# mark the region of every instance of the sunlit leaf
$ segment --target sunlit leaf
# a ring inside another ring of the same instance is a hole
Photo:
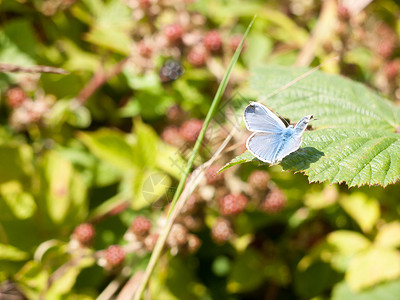
[[[398,278],[400,275],[400,257],[397,251],[392,249],[372,247],[358,254],[351,261],[345,275],[346,281],[352,291],[358,291],[372,286],[378,283]]]
[[[284,86],[292,80],[305,73],[304,69],[277,67],[258,67],[253,71],[254,75],[251,80],[252,87],[259,95],[258,100],[292,121],[296,122],[306,115],[313,114],[319,120],[311,123],[316,130],[305,132],[302,145],[300,149],[283,159],[281,164],[284,169],[303,172],[308,176],[310,182],[317,182],[327,181],[331,183],[344,182],[350,186],[371,185],[380,185],[384,186],[396,182],[400,177],[400,159],[397,154],[400,150],[400,136],[394,132],[400,128],[400,109],[361,84],[349,80],[339,76],[327,75],[321,72],[315,72],[291,86],[268,98],[268,96]],[[239,163],[253,161],[253,157],[247,157],[243,160],[239,159]]]
[[[391,248],[395,248],[400,246],[400,222],[396,221],[386,224],[380,228],[375,239],[374,243],[378,246],[386,247]]]
[[[363,193],[357,192],[347,196],[343,196],[339,202],[344,209],[358,224],[364,232],[370,232],[380,216],[380,209],[378,200],[374,198],[370,197]]]

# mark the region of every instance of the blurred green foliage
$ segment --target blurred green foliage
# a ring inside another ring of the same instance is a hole
[[[287,68],[295,64],[316,28],[323,5],[318,1],[257,1],[81,0],[1,0],[0,5],[0,63],[29,67],[43,65],[64,68],[69,74],[1,72],[0,80],[0,298],[11,290],[30,299],[93,299],[109,291],[110,282],[118,286],[113,295],[122,295],[127,280],[144,270],[150,256],[152,242],[165,223],[165,215],[202,121],[241,36],[255,13],[257,18],[233,74],[220,110],[206,135],[196,166],[208,160],[219,146],[250,100],[260,100],[303,73],[305,69]],[[261,165],[243,148],[248,132],[243,128],[237,132],[214,168],[192,195],[199,203],[187,206],[177,222],[187,228],[181,235],[187,238],[182,245],[174,245],[175,240],[167,241],[166,253],[159,261],[149,286],[150,299],[319,299],[393,300],[399,298],[400,259],[399,186],[396,182],[400,173],[398,154],[400,61],[399,56],[400,8],[396,0],[375,1],[357,14],[338,3],[329,21],[334,24],[312,52],[312,67],[337,55],[340,59],[323,66],[322,70],[333,75],[316,72],[263,103],[296,123],[304,115],[313,113],[320,120],[312,123],[313,129],[305,134],[303,147],[313,147],[327,155],[323,158],[302,149],[285,159],[280,167]],[[227,194],[246,195],[246,209],[236,215],[223,216],[220,210],[220,199]],[[111,245],[120,245],[126,254],[124,264],[112,267],[106,250]],[[75,228],[82,223],[90,223],[96,231],[92,244],[86,246]],[[133,223],[140,214],[152,221],[151,233],[141,237],[138,231],[145,225]],[[218,179],[215,173],[232,158],[234,163]],[[358,153],[352,159],[343,159],[341,147]],[[284,170],[305,171],[308,176],[280,171]],[[263,180],[253,175],[264,170]],[[321,170],[327,165],[331,166],[328,173]],[[317,159],[305,164],[313,154]],[[328,185],[325,181],[346,183]],[[181,36],[178,29],[170,25],[181,25]]]

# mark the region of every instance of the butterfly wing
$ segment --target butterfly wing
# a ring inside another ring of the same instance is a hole
[[[245,109],[243,116],[244,121],[248,130],[254,132],[262,132],[275,133],[279,133],[286,128],[286,127],[282,121],[266,107],[263,105],[255,102],[251,102]]]
[[[298,136],[294,134],[293,135],[293,136],[289,139],[282,143],[282,145],[279,152],[277,154],[275,158],[276,163],[277,162],[281,161],[284,157],[288,156],[290,153],[294,152],[299,149],[300,146],[302,141],[302,135]]]
[[[264,162],[271,163],[275,163],[275,158],[281,146],[281,135],[276,133],[258,132],[254,132],[248,139],[246,143],[247,149],[256,157],[260,160]]]
[[[295,129],[287,129],[290,134],[287,139],[283,142],[281,150],[278,153],[276,157],[276,161],[280,161],[285,157],[291,153],[299,149],[300,146],[302,141],[302,136],[309,122],[313,117],[313,115],[309,115],[304,117],[298,122],[294,128]]]
[[[313,115],[310,115],[303,117],[296,125],[294,129],[296,135],[300,135],[301,136],[305,130],[307,128],[308,124],[313,117]]]

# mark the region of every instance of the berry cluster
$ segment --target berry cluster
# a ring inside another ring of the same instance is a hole
[[[167,113],[167,117],[173,119],[174,125],[169,126],[165,128],[161,135],[163,141],[169,144],[179,148],[186,143],[193,144],[197,139],[199,135],[203,125],[203,121],[196,119],[190,119],[183,122],[183,116],[184,114],[181,109],[174,105],[169,109],[169,113]]]
[[[6,101],[8,105],[11,109],[11,113],[9,121],[10,125],[16,130],[23,130],[27,128],[32,124],[41,124],[44,118],[51,108],[54,100],[49,97],[41,97],[37,99],[33,100],[27,96],[23,89],[19,87],[13,87],[8,90],[6,94]]]
[[[76,240],[83,246],[89,246],[92,242],[95,236],[95,230],[92,224],[88,223],[82,223],[76,227],[73,233],[71,238]]]

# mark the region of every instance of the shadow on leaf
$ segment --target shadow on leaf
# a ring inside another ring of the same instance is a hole
[[[311,163],[317,162],[325,154],[313,147],[305,147],[299,149],[283,159],[281,165],[284,170],[304,171],[309,168]]]

